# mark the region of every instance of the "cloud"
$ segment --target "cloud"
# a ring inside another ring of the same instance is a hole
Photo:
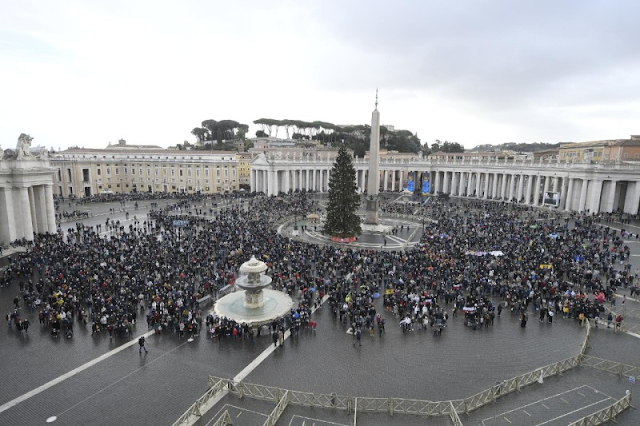
[[[514,2],[505,0],[415,1],[264,1],[222,2],[119,1],[101,2],[70,0],[63,3],[8,1],[0,21],[0,87],[4,102],[0,103],[0,137],[5,146],[24,131],[36,136],[35,142],[56,147],[74,145],[101,147],[122,137],[136,143],[172,145],[192,138],[189,131],[203,120],[228,118],[247,123],[261,117],[330,121],[336,123],[368,123],[375,90],[379,86],[383,121],[418,133],[423,140],[452,139],[469,146],[485,142],[579,140],[624,137],[637,132],[640,64],[640,26],[636,25],[640,2],[560,1]]]

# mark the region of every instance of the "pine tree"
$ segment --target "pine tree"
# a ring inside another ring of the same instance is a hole
[[[324,227],[324,233],[331,236],[343,238],[354,237],[361,233],[360,218],[356,213],[360,204],[360,197],[357,191],[356,176],[356,171],[353,165],[352,160],[346,149],[345,147],[340,148],[334,165],[331,171],[329,183],[327,215]]]

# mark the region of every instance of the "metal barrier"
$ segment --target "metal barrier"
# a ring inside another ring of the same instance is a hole
[[[264,426],[275,426],[275,425],[288,404],[289,400],[289,392],[287,389],[284,393],[276,405],[273,411],[272,411],[263,425]]]
[[[233,425],[230,414],[229,414],[228,410],[225,410],[221,417],[211,426],[226,426]]]
[[[463,424],[460,419],[453,405],[453,403],[450,403],[451,407],[450,415],[450,419],[451,419],[454,426],[463,426]]]
[[[207,411],[209,407],[204,405],[224,390],[228,381],[224,379],[216,379],[209,376],[209,389],[188,408],[183,415],[174,422],[173,426],[191,425],[201,417],[203,413]]]
[[[613,420],[626,409],[631,406],[631,401],[632,397],[630,392],[627,395],[613,404],[603,409],[570,424],[569,426],[593,426],[600,425]]]
[[[357,407],[358,411],[367,412],[376,412],[381,413],[385,412],[391,415],[398,413],[401,414],[406,414],[430,416],[436,416],[449,415],[452,403],[460,405],[463,400],[445,401],[433,401],[409,399],[397,398],[379,398],[357,397]]]
[[[494,403],[499,398],[535,383],[542,383],[545,378],[555,376],[579,366],[589,367],[621,376],[633,376],[640,379],[640,367],[602,359],[585,354],[591,330],[590,321],[585,321],[584,325],[587,330],[584,341],[578,355],[539,368],[504,381],[464,399],[441,401],[433,401],[398,398],[376,398],[341,396],[334,394],[320,394],[289,390],[276,387],[235,381],[223,378],[209,377],[209,390],[200,398],[175,422],[173,426],[180,426],[192,424],[200,417],[206,404],[219,393],[225,390],[240,398],[246,397],[274,402],[276,406],[265,423],[266,426],[273,426],[288,404],[310,407],[342,410],[354,414],[353,424],[356,425],[358,412],[419,415],[424,416],[449,416],[455,426],[462,426],[459,414],[468,413],[490,403]],[[630,395],[592,416],[588,416],[575,425],[588,425],[601,423],[588,423],[595,419],[611,419],[630,406]]]
[[[590,367],[599,370],[615,374],[621,377],[625,376],[626,377],[632,376],[640,380],[640,367],[622,363],[586,355],[582,355],[581,366]]]
[[[518,391],[523,387],[539,382],[548,377],[560,375],[564,372],[580,365],[581,354],[574,357],[565,359],[553,364],[548,365],[524,374],[504,381],[492,387],[462,400],[455,400],[451,401],[455,408],[456,412],[466,414],[483,406],[489,403],[494,403],[496,399],[514,391]]]

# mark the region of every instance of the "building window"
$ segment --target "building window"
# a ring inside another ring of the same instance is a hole
[[[183,171],[181,168],[179,171],[179,177],[183,177]]]

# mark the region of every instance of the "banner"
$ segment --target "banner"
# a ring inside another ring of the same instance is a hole
[[[430,186],[429,177],[430,173],[426,172],[425,171],[422,175],[422,195],[426,195],[430,193]]]
[[[408,175],[407,188],[405,189],[410,192],[414,192],[415,188],[414,176],[414,172],[409,172]]]

